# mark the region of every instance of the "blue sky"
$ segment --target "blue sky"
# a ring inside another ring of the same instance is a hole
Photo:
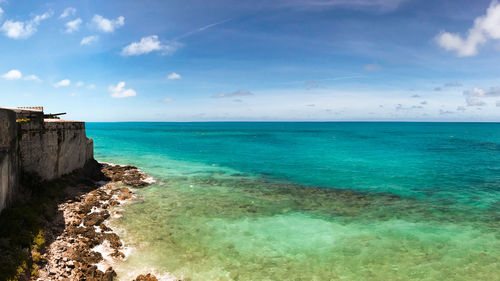
[[[500,5],[497,1],[337,0],[276,0],[230,1],[226,0],[138,1],[49,1],[0,0],[0,106],[10,107],[43,105],[47,112],[68,112],[68,119],[91,121],[226,121],[280,120],[293,121],[395,120],[408,121],[500,121]]]

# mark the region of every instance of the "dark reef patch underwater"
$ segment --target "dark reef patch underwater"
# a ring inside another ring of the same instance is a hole
[[[123,207],[123,217],[111,221],[133,253],[127,260],[114,266],[119,276],[125,280],[138,272],[154,270],[165,277],[173,276],[196,280],[500,280],[500,124],[448,123],[108,123],[90,123],[87,132],[95,140],[97,160],[137,165],[158,180],[157,184],[137,191],[139,198],[134,204]]]

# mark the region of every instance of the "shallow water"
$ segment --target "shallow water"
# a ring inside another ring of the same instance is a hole
[[[500,144],[500,124],[448,123],[89,123],[87,127],[88,135],[95,139],[97,160],[137,165],[159,180],[157,184],[138,191],[139,201],[125,208],[121,219],[114,220],[112,224],[122,230],[125,242],[134,249],[131,257],[115,266],[121,278],[127,279],[134,274],[154,269],[161,274],[171,273],[187,280],[492,280],[500,280]]]

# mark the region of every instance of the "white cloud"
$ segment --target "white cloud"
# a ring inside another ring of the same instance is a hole
[[[81,40],[80,45],[84,46],[93,44],[94,43],[98,41],[99,37],[97,36],[87,36],[89,37],[85,37]]]
[[[138,42],[134,42],[127,46],[123,48],[121,54],[124,56],[133,56],[145,54],[155,51],[161,51],[163,55],[168,55],[173,53],[182,45],[179,43],[174,41],[163,44],[158,40],[158,36],[152,35],[153,36],[144,37]]]
[[[486,106],[487,104],[479,99],[478,98],[468,97],[467,99],[466,97],[466,102],[467,106]]]
[[[174,99],[172,98],[165,98],[160,101],[163,103],[169,103],[174,101]]]
[[[2,75],[2,79],[3,78],[7,80],[17,80],[22,78],[22,73],[18,70],[14,69]]]
[[[498,101],[496,101],[496,107],[500,107],[500,100]]]
[[[79,30],[80,26],[82,22],[81,18],[77,18],[76,20],[70,21],[66,23],[66,33],[72,33]]]
[[[74,16],[76,13],[76,9],[72,7],[68,7],[68,9],[67,7],[59,17],[61,19],[62,19],[66,18],[70,16]]]
[[[122,16],[119,17],[114,20],[105,18],[100,15],[94,15],[93,19],[92,20],[92,25],[99,30],[106,33],[113,32],[118,28],[123,26],[125,22],[125,18]]]
[[[77,87],[82,87],[84,84],[84,82],[80,81],[79,81],[74,85]]]
[[[66,87],[70,85],[71,83],[72,82],[68,79],[63,79],[65,80],[62,80],[54,84],[54,87],[58,88],[59,87]]]
[[[51,17],[52,15],[52,10],[41,15],[36,15],[32,20],[24,22],[18,21],[14,21],[8,20],[4,22],[0,29],[7,37],[15,39],[25,39],[31,36],[35,33],[40,22]]]
[[[111,97],[114,98],[121,98],[132,97],[137,95],[135,91],[132,89],[126,89],[125,87],[126,83],[122,81],[115,86],[111,85],[108,88]]]
[[[41,82],[42,81],[38,76],[31,74],[33,75],[29,75],[24,78],[24,80],[31,81]]]
[[[463,38],[458,34],[446,32],[441,32],[436,39],[439,45],[446,50],[455,52],[459,57],[472,56],[477,55],[479,46],[485,44],[490,39],[500,39],[500,4],[497,0],[491,1],[491,3],[485,15],[475,18],[473,27],[469,29],[467,37]]]
[[[3,79],[10,80],[18,80],[23,78],[22,72],[16,69],[13,69],[6,73],[1,76]],[[42,80],[37,76],[33,74],[32,74],[24,77],[24,80],[28,81],[32,81],[41,82]]]
[[[465,99],[467,106],[485,106],[488,104],[481,99],[485,98],[498,97],[500,96],[500,88],[497,88],[493,87],[488,90],[486,90],[479,88],[474,88],[473,90],[469,90],[463,91],[463,95],[465,96]]]
[[[237,90],[237,91],[229,93],[221,93],[214,96],[212,97],[217,98],[223,98],[234,97],[247,96],[251,96],[255,95],[251,92],[247,90]]]
[[[172,74],[167,75],[167,80],[175,80],[183,78],[181,76],[181,75],[174,72],[170,73]]]
[[[464,97],[465,96],[474,97],[480,97],[478,98],[485,97],[495,97],[500,96],[500,88],[497,88],[493,87],[488,90],[484,90],[480,88],[475,88],[472,90],[467,90],[463,92]]]
[[[93,84],[91,84],[87,86],[87,90],[88,89],[92,90],[95,89],[96,86]]]
[[[0,18],[1,18],[4,12],[2,8],[0,6]]]

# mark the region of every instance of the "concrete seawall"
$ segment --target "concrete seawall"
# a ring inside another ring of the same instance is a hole
[[[19,190],[19,179],[22,171],[38,174],[43,180],[51,180],[84,167],[85,163],[93,158],[93,141],[86,137],[85,122],[68,121],[56,119],[44,119],[44,114],[42,110],[10,109],[0,108],[0,211],[11,204]]]

